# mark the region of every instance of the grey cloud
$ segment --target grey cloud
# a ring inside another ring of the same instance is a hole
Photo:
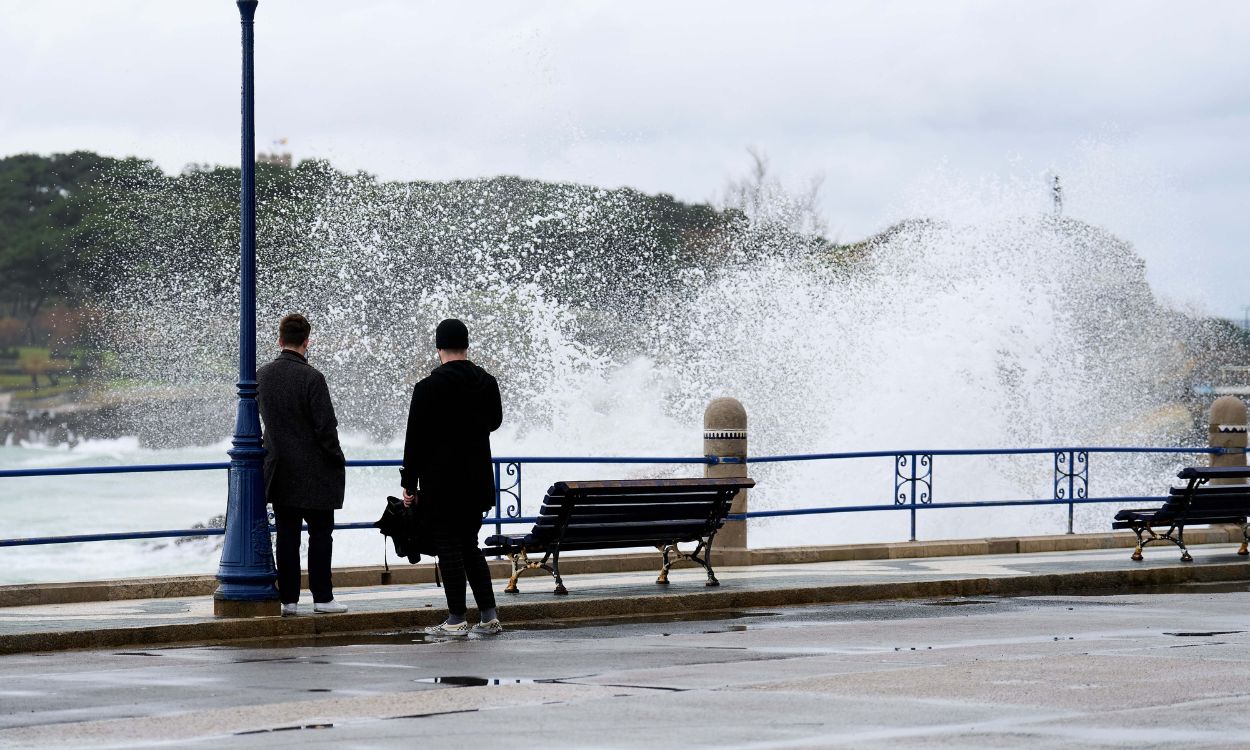
[[[714,197],[728,177],[746,168],[745,146],[761,146],[790,182],[825,173],[827,218],[843,240],[882,229],[912,207],[907,196],[938,167],[1040,183],[1050,168],[1071,176],[1069,211],[1086,213],[1139,245],[1156,286],[1175,299],[1208,298],[1212,309],[1237,316],[1241,301],[1185,279],[1184,268],[1247,287],[1250,270],[1241,270],[1242,210],[1250,191],[1250,149],[1244,136],[1250,117],[1250,4],[1239,2],[787,2],[591,2],[463,3],[301,0],[261,0],[257,21],[258,143],[287,135],[297,157],[323,156],[391,178],[451,178],[503,173],[665,191],[693,201]],[[0,111],[0,142],[6,152],[84,149],[152,157],[172,171],[191,161],[237,161],[238,27],[233,3],[59,1],[8,5],[0,32],[0,94],[21,106]],[[1103,176],[1081,165],[1090,141],[1108,144]],[[1198,266],[1189,265],[1195,243],[1203,248]]]

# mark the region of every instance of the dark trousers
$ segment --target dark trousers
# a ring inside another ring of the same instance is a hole
[[[478,535],[481,524],[479,519],[476,523],[447,525],[439,524],[433,529],[433,541],[438,552],[438,563],[450,615],[464,616],[466,610],[466,581],[471,588],[479,611],[496,608],[488,564],[478,545]]]
[[[276,550],[277,583],[281,602],[285,604],[297,603],[300,595],[300,551],[302,525],[306,521],[309,532],[308,563],[309,588],[315,603],[327,602],[333,599],[331,578],[332,534],[334,522],[334,510],[317,510],[273,505],[277,533]]]

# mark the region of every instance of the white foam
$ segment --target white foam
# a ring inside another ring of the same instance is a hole
[[[493,441],[496,455],[701,455],[702,410],[713,396],[734,395],[748,408],[752,454],[898,449],[1040,446],[1058,443],[1171,444],[1194,437],[1186,416],[1168,411],[1185,376],[1187,320],[1156,305],[1136,256],[1110,233],[1039,211],[1035,197],[1012,183],[958,187],[943,178],[917,193],[914,215],[928,216],[841,258],[819,256],[766,226],[727,235],[715,265],[688,269],[661,289],[603,282],[604,273],[629,274],[621,247],[546,260],[521,274],[520,254],[541,255],[543,248],[484,214],[479,224],[436,233],[437,216],[424,216],[396,198],[339,187],[321,198],[319,214],[291,236],[316,239],[295,261],[262,267],[262,322],[293,309],[309,310],[314,322],[312,361],[326,372],[343,422],[343,441],[350,458],[398,457],[411,384],[434,364],[428,338],[436,320],[450,315],[465,318],[474,334],[474,356],[501,376],[507,420]],[[112,528],[169,528],[202,520],[224,509],[224,477],[162,475],[162,479],[113,477],[6,480],[4,506],[14,534],[89,532]],[[230,288],[231,263],[225,249],[204,274],[135,279],[115,297],[119,351],[149,379],[178,383],[205,377],[187,363],[217,362],[235,347],[231,302],[204,290]],[[892,503],[896,495],[894,461],[887,458],[753,466],[753,509]],[[937,501],[1047,497],[1054,491],[1052,455],[1003,458],[934,457],[930,490]],[[0,559],[21,559],[0,576],[80,577],[114,570],[109,557],[124,552],[126,571],[213,569],[212,546],[185,545],[168,553],[113,542],[70,553],[0,550]],[[907,539],[905,512],[777,519],[752,523],[754,546]],[[0,448],[0,466],[223,460],[227,441],[208,448],[151,450],[125,440],[85,442],[70,452],[28,446]],[[1013,508],[922,513],[921,538],[1064,531],[1067,509]],[[531,225],[616,232],[614,241],[635,241],[638,256],[659,251],[654,231],[616,206],[574,196],[566,210],[535,213]],[[1158,491],[1175,467],[1176,457],[1091,456],[1090,494],[1144,494]],[[524,465],[524,511],[532,511],[553,479],[692,475],[698,465]],[[351,470],[343,521],[373,521],[384,498],[398,490],[395,469]],[[378,562],[380,538],[371,532],[343,532],[335,546],[340,564]],[[1106,528],[1106,509],[1085,506],[1077,510],[1077,530]],[[421,264],[429,256],[459,259],[451,274],[438,276]],[[602,297],[563,297],[569,289],[602,289]],[[398,230],[413,233],[410,245],[382,239]],[[187,340],[187,350],[170,352],[169,340]]]

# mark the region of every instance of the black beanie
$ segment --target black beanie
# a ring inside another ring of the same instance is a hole
[[[468,350],[468,330],[464,323],[457,319],[445,319],[437,326],[435,338],[436,348],[444,350]]]

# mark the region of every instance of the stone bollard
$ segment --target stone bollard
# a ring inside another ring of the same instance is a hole
[[[1222,396],[1214,401],[1210,409],[1209,428],[1209,446],[1213,448],[1232,449],[1232,453],[1210,455],[1210,467],[1232,466],[1243,467],[1248,466],[1245,451],[1247,445],[1247,407],[1242,400],[1234,396]],[[1211,484],[1243,484],[1244,480],[1234,479],[1212,480]]]
[[[1214,401],[1210,410],[1208,439],[1210,448],[1233,449],[1231,453],[1210,455],[1210,466],[1215,467],[1226,466],[1247,467],[1247,408],[1242,399],[1229,395],[1220,397]],[[1234,529],[1243,540],[1238,555],[1248,555],[1248,547],[1240,527],[1229,526],[1230,531]],[[1246,480],[1236,479],[1214,479],[1210,484],[1243,484]]]
[[[741,403],[733,398],[723,397],[712,400],[706,408],[704,418],[704,456],[739,459],[732,463],[705,464],[705,478],[747,477],[747,414]],[[743,521],[727,521],[716,537],[714,550],[722,562],[731,565],[749,564],[749,554],[747,546],[747,523]],[[731,513],[742,513],[747,511],[748,505],[747,490],[742,490],[736,496],[731,506]]]

